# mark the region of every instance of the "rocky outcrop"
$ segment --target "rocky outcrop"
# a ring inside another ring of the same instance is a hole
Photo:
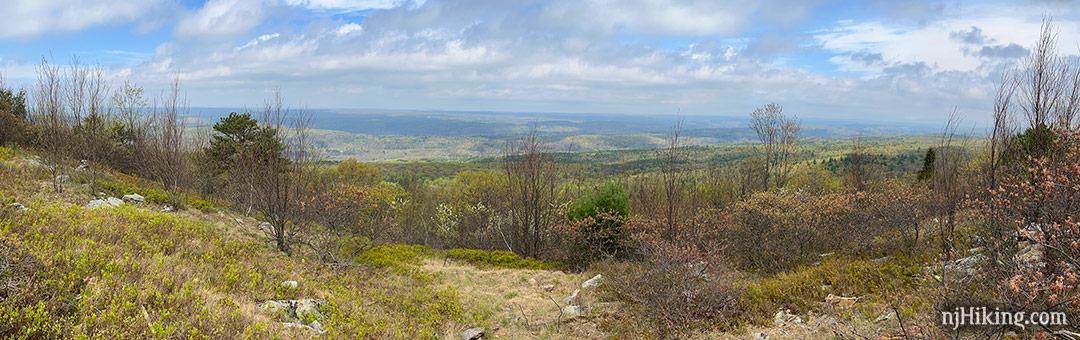
[[[601,284],[602,280],[602,276],[601,274],[597,274],[597,275],[581,284],[581,289],[586,290],[592,289],[597,287]]]
[[[461,333],[461,340],[481,340],[486,329],[482,327],[476,327],[472,328],[466,330]]]
[[[122,200],[112,197],[105,197],[92,200],[83,208],[89,209],[104,208],[108,208],[117,207],[124,204]]]
[[[145,198],[138,194],[135,193],[131,194],[125,195],[121,198],[124,202],[141,204],[145,202]]]

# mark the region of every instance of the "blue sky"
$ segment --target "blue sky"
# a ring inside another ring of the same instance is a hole
[[[785,105],[785,111],[812,118],[912,122],[941,122],[955,106],[972,121],[985,121],[994,85],[1003,70],[1015,68],[1035,40],[1042,18],[1053,15],[1061,53],[1076,56],[1080,50],[1080,2],[1064,0],[1034,1],[945,1],[711,0],[707,1],[607,0],[221,0],[199,1],[147,0],[20,0],[0,2],[0,71],[9,84],[28,87],[35,79],[34,66],[44,57],[63,65],[77,54],[83,64],[100,64],[115,83],[132,80],[157,94],[174,74],[180,76],[192,106],[255,107],[279,87],[290,103],[315,108],[367,108],[639,114],[743,115],[770,101]]]

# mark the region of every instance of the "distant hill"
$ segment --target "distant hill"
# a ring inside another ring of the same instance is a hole
[[[687,143],[693,145],[713,145],[751,142],[755,137],[745,117],[547,113],[539,112],[509,112],[349,109],[313,109],[316,148],[325,151],[324,156],[332,160],[354,157],[363,161],[402,160],[455,160],[496,155],[502,151],[506,141],[525,134],[535,125],[552,149],[563,151],[592,151],[649,149],[663,146],[674,125],[681,119]],[[936,132],[940,127],[930,125],[862,122],[858,123],[815,119],[803,119],[803,133],[805,137],[840,138],[861,135],[916,135]],[[245,112],[243,108],[193,108],[188,123],[206,127],[232,111]]]

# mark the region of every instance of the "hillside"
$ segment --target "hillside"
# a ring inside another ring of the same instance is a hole
[[[0,332],[18,338],[306,338],[318,336],[337,338],[456,338],[467,328],[484,327],[486,337],[514,339],[563,338],[601,338],[650,332],[604,284],[581,292],[573,303],[583,307],[581,316],[570,310],[559,311],[594,272],[566,273],[536,260],[522,260],[511,254],[458,250],[439,251],[423,247],[387,244],[373,248],[349,263],[329,264],[320,262],[305,250],[288,255],[278,251],[255,219],[219,206],[168,212],[144,180],[112,172],[96,181],[126,188],[115,196],[143,193],[147,203],[127,202],[115,207],[85,208],[96,197],[91,192],[89,172],[73,170],[62,194],[50,191],[50,181],[39,158],[23,151],[2,149],[0,198],[6,205],[0,212],[0,243],[5,284],[0,293]],[[786,321],[773,321],[772,310],[747,320],[749,327],[693,335],[702,338],[745,338],[749,332],[764,332],[775,338],[797,338],[860,330],[881,334],[895,331],[895,323],[869,320],[889,313],[874,297],[864,297],[855,309],[830,307],[823,292],[808,292],[808,306],[823,303],[821,313],[798,316],[781,313]],[[799,296],[787,294],[838,279],[827,273],[838,270],[857,275],[881,275],[868,263],[830,261],[800,272],[771,278],[743,277],[740,284],[764,290],[756,303],[770,305]],[[288,310],[265,312],[267,300],[316,300],[314,313],[296,309],[300,316],[290,317]],[[839,280],[836,292],[855,293],[871,287],[855,282],[863,276]]]

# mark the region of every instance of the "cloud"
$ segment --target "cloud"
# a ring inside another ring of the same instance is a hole
[[[993,41],[984,36],[982,30],[977,27],[973,26],[968,30],[963,30],[950,33],[950,38],[954,40],[965,44],[982,45]]]
[[[1019,45],[1013,43],[1006,45],[984,46],[979,50],[978,55],[982,57],[1006,59],[1016,59],[1024,57],[1029,54],[1029,50]]]
[[[199,9],[183,18],[177,23],[174,34],[183,38],[190,38],[207,39],[217,41],[224,41],[246,33],[261,22],[264,17],[268,1],[258,0],[209,0]]]
[[[357,11],[375,9],[386,9],[395,7],[404,3],[408,3],[408,0],[285,0],[285,3],[291,6],[297,6],[306,8],[311,10],[334,11]]]
[[[158,14],[154,9],[167,6],[160,0],[42,0],[32,0],[28,1],[0,1],[0,12],[4,18],[0,22],[0,38],[24,38],[37,36],[52,32],[76,31],[98,26],[145,21]]]

